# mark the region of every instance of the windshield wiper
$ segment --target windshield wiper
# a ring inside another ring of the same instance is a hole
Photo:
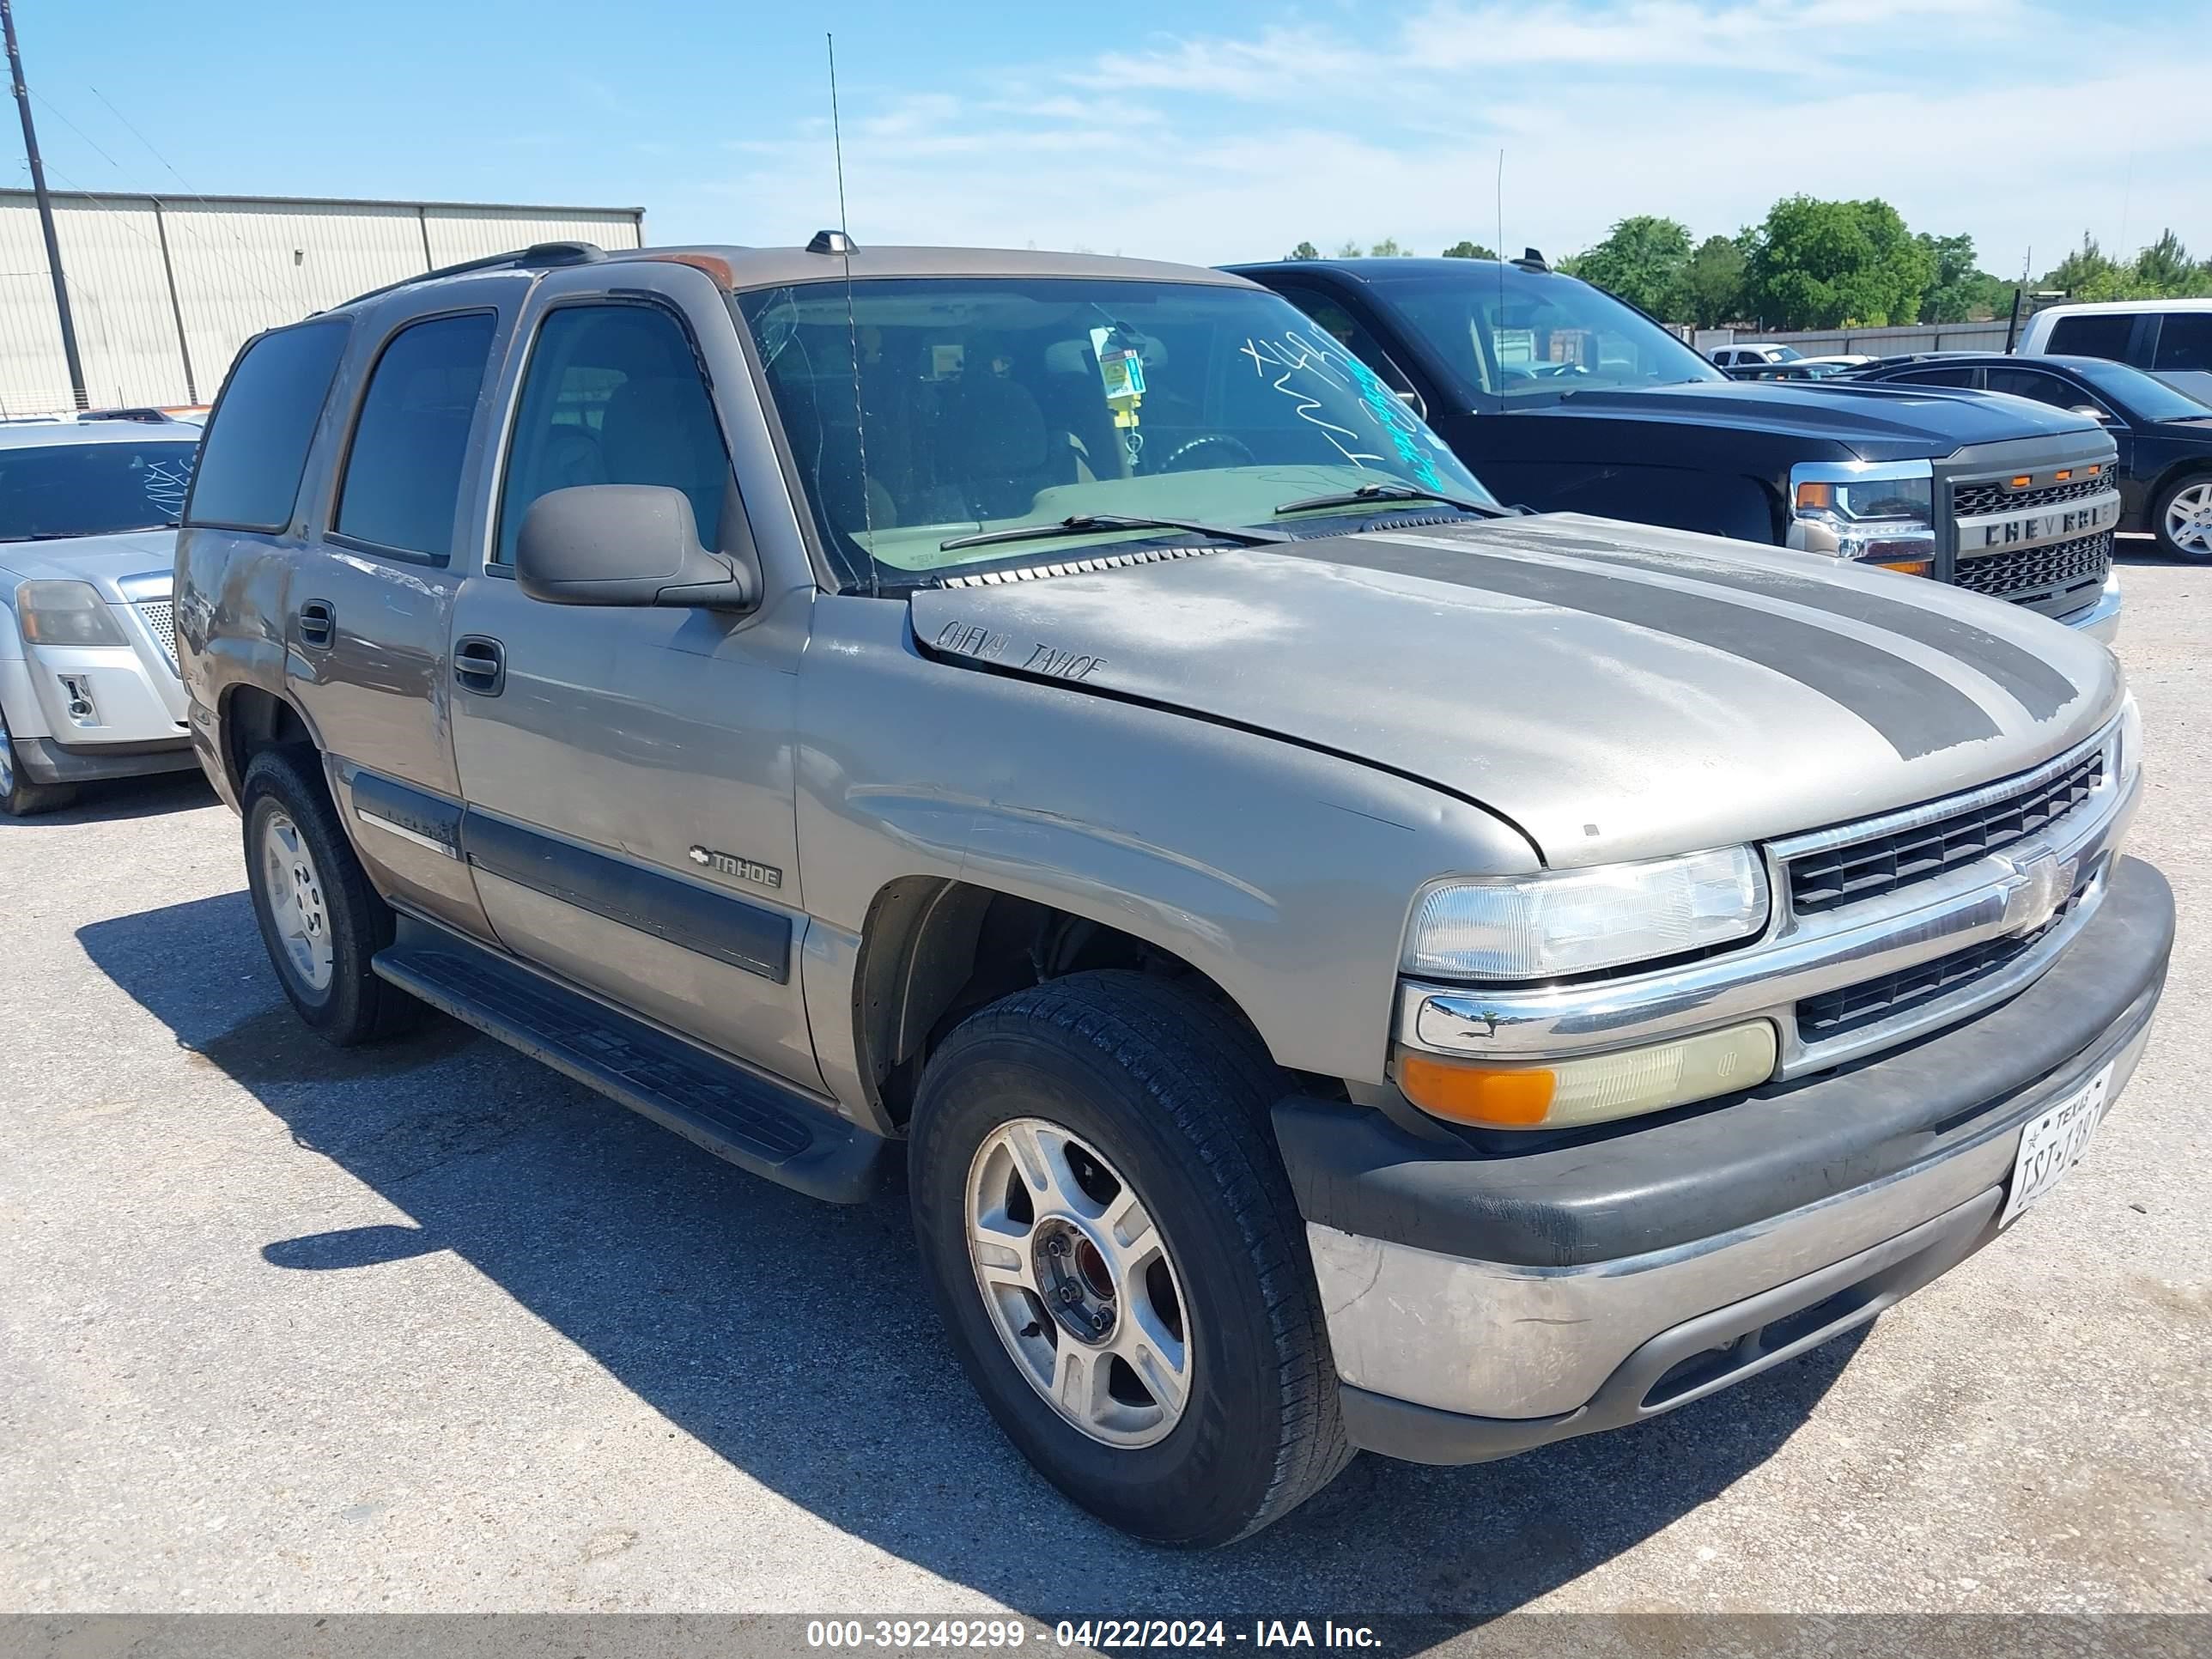
[[[1519,509],[1494,503],[1477,501],[1442,492],[1401,483],[1369,483],[1351,490],[1298,500],[1273,508],[1277,516],[1305,510],[1358,506],[1392,501],[1435,501],[1479,516],[1492,518],[1519,515]]]
[[[1073,533],[1149,529],[1171,529],[1201,534],[1246,545],[1268,544],[1292,539],[1282,532],[1249,527],[1224,527],[1187,520],[1103,514],[1078,514],[1051,523],[1015,527],[957,538],[939,543],[940,552],[984,545],[1052,538]]]

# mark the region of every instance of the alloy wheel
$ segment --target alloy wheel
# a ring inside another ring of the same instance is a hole
[[[321,879],[311,852],[293,818],[280,810],[271,811],[263,823],[261,842],[264,893],[275,933],[296,976],[309,990],[322,991],[330,986],[333,976],[334,956],[329,914],[324,900]]]
[[[1022,1374],[1060,1416],[1093,1440],[1121,1449],[1152,1445],[1170,1435],[1182,1418],[1191,1391],[1193,1353],[1188,1303],[1165,1242],[1133,1188],[1097,1149],[1048,1120],[1024,1117],[996,1127],[976,1151],[967,1181],[967,1242],[979,1291],[999,1335]]]
[[[2197,558],[2212,558],[2212,479],[2192,484],[2179,491],[2168,501],[2164,517],[2164,529],[2167,540],[2185,555]]]

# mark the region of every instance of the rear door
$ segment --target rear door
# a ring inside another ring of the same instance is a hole
[[[541,283],[524,316],[522,343],[499,394],[513,416],[482,499],[477,567],[461,585],[453,609],[450,691],[459,780],[469,805],[464,837],[487,913],[501,944],[519,956],[664,1025],[810,1087],[821,1085],[800,994],[793,745],[796,678],[811,613],[811,577],[769,571],[763,603],[750,612],[548,605],[526,596],[514,580],[514,544],[529,504],[552,489],[603,483],[672,485],[689,497],[702,545],[744,510],[729,459],[728,424],[763,418],[722,295],[706,276],[681,264],[626,261],[556,273]]]
[[[460,789],[452,752],[447,648],[457,576],[452,566],[463,503],[483,459],[493,362],[530,285],[527,276],[501,273],[441,288],[442,305],[427,310],[422,295],[399,295],[361,319],[335,390],[318,467],[310,470],[307,549],[295,568],[286,611],[294,692],[324,745],[335,797],[362,856],[386,893],[474,934],[489,935],[473,881],[459,854]]]

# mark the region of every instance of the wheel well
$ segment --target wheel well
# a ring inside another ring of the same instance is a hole
[[[239,686],[228,692],[221,706],[223,761],[234,794],[241,787],[246,770],[257,755],[269,748],[315,748],[314,738],[298,711],[286,700],[254,686]],[[320,767],[313,768],[311,775],[320,777]]]
[[[1014,991],[1078,972],[1105,969],[1130,969],[1186,985],[1249,1026],[1250,1021],[1224,990],[1186,959],[1134,935],[1045,904],[957,881],[916,877],[892,883],[878,895],[870,912],[855,976],[855,1016],[862,1075],[892,1121],[902,1123],[909,1114],[915,1083],[935,1044],[969,1013]]]
[[[2199,476],[2212,477],[2212,465],[2201,457],[2186,457],[2172,465],[2148,486],[2142,499],[2146,529],[2154,534],[2159,527],[2154,519],[2155,509],[2166,492],[2179,484]]]

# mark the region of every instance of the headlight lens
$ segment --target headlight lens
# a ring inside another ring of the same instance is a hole
[[[1668,859],[1504,879],[1445,881],[1427,887],[1416,899],[1401,959],[1410,973],[1452,978],[1519,980],[1553,977],[1669,957],[1754,935],[1765,927],[1770,900],[1763,866],[1750,848],[1735,848]]]
[[[35,580],[23,582],[15,590],[15,607],[24,640],[34,644],[74,646],[127,646],[127,639],[97,590],[86,582],[72,580]]]
[[[1791,546],[1922,575],[1932,574],[1935,549],[1932,477],[1920,471],[1870,469],[1856,472],[1841,466],[1810,466],[1799,468],[1792,474]]]

